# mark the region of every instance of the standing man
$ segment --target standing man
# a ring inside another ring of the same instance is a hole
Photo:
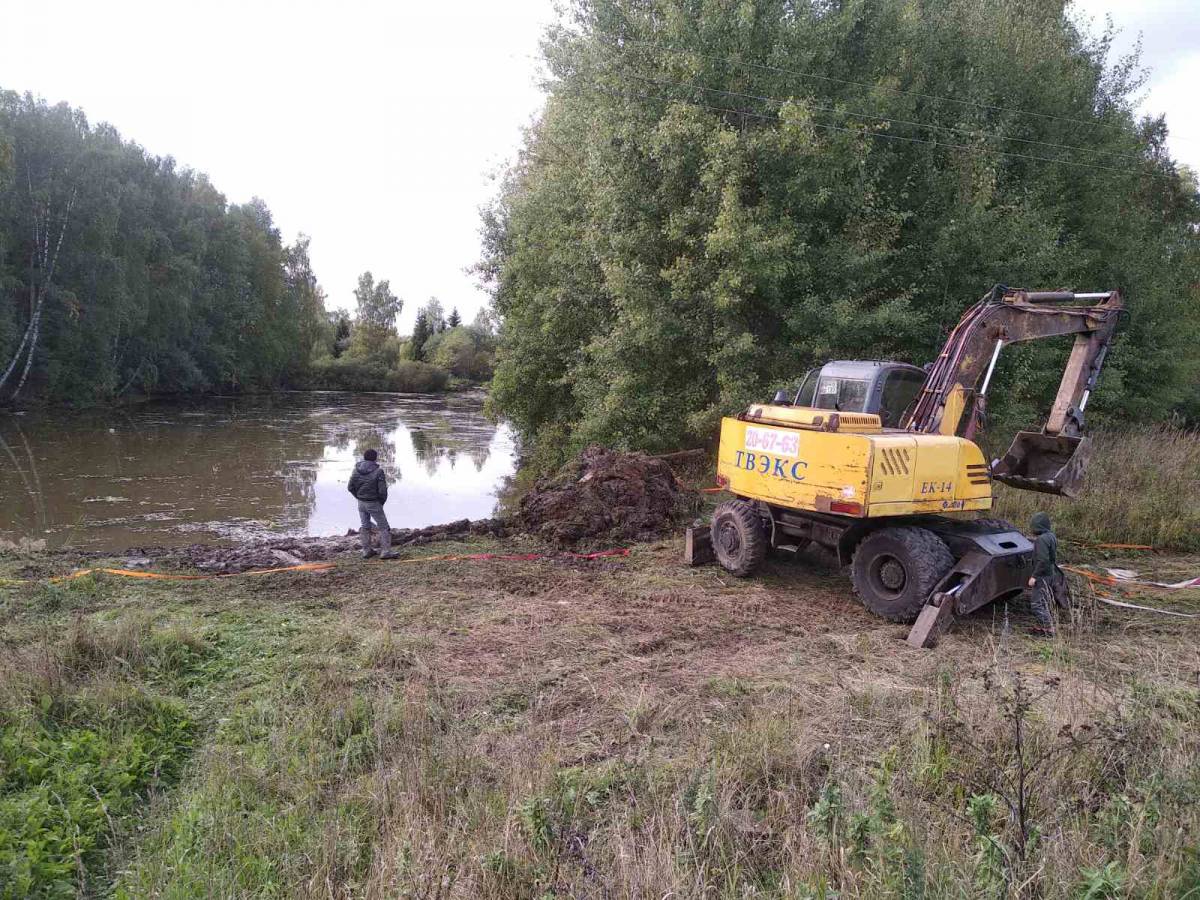
[[[395,556],[390,550],[390,527],[383,508],[387,500],[388,487],[385,472],[377,463],[377,450],[369,449],[364,452],[362,460],[357,463],[347,486],[348,490],[357,499],[361,525],[360,540],[363,558],[368,559],[377,554],[371,547],[371,524],[373,519],[380,533],[380,559],[391,559]]]
[[[1034,535],[1034,559],[1033,572],[1028,582],[1030,605],[1039,624],[1032,630],[1036,634],[1051,636],[1055,635],[1055,626],[1050,610],[1057,599],[1056,590],[1058,580],[1063,577],[1057,566],[1057,539],[1047,512],[1038,512],[1032,517],[1031,524]]]

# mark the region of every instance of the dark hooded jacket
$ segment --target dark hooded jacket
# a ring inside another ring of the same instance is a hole
[[[1031,526],[1035,536],[1034,545],[1034,563],[1032,575],[1036,578],[1050,578],[1056,573],[1057,559],[1057,538],[1051,528],[1051,523],[1048,515],[1044,512],[1037,512],[1031,520]]]
[[[353,494],[360,502],[372,502],[387,503],[387,482],[385,472],[375,461],[362,460],[357,463],[347,486],[349,492]]]

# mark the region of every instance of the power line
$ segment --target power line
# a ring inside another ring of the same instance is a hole
[[[861,87],[871,90],[883,90],[888,92],[930,100],[940,101],[997,112],[1003,112],[1094,127],[1100,127],[1120,130],[1121,126],[1103,122],[1059,116],[1011,107],[987,104],[956,98],[891,87],[848,79],[765,64],[742,61],[694,50],[684,49],[622,36],[609,32],[597,32],[602,38],[607,37],[621,43],[642,46],[665,52],[683,55],[688,54],[715,61],[782,74],[834,83]]]
[[[800,101],[809,108],[838,115],[869,119],[877,121],[958,134],[974,137],[982,137],[1005,141],[1012,141],[1049,148],[1143,161],[1144,157],[1140,155],[1101,150],[1075,145],[1062,144],[1038,140],[1004,136],[984,131],[945,126],[818,105],[800,97]],[[693,82],[679,82],[655,79],[628,72],[617,72],[617,74],[653,84],[692,88],[703,91],[782,105],[792,100],[709,87]]]
[[[834,125],[811,121],[807,124],[815,128],[882,139],[954,149],[977,153],[984,153],[1017,159],[1053,163],[1061,165],[1115,172],[1128,175],[1143,175],[1156,178],[1170,178],[1171,176],[1149,172],[1140,172],[1133,170],[1001,150],[964,144],[958,144]],[[783,121],[778,114],[766,114],[708,104],[669,96],[640,94],[624,95],[608,90],[599,82],[589,82],[599,88],[599,92],[620,99],[640,99],[682,104],[743,117],[778,122]]]

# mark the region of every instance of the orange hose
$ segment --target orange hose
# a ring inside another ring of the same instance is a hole
[[[1111,576],[1103,575],[1099,575],[1090,571],[1069,566],[1059,566],[1063,569],[1074,573],[1096,582],[1112,586],[1118,586],[1122,583],[1117,579]]]
[[[70,574],[49,579],[51,583],[78,578],[89,574],[100,573],[135,578],[167,580],[203,580],[217,578],[264,575],[290,571],[322,571],[334,568],[337,564],[329,562],[317,562],[285,567],[249,571],[238,573],[223,573],[192,575],[186,574],[166,574],[104,567],[84,569]]]
[[[254,570],[236,573],[192,574],[167,574],[125,569],[102,567],[83,569],[64,576],[47,579],[53,583],[74,579],[95,573],[99,573],[132,578],[163,580],[202,580],[248,576],[258,576],[293,571],[327,571],[337,567],[337,562],[311,562],[292,566]],[[483,561],[488,560],[511,561],[531,561],[547,558],[554,558],[555,554],[530,553],[526,554],[509,554],[480,553],[474,554],[428,556],[397,560],[404,563],[414,563],[438,561]],[[584,553],[568,552],[560,555],[575,559],[588,560],[629,556],[630,551],[627,547]],[[0,583],[33,583],[31,579],[0,579]]]

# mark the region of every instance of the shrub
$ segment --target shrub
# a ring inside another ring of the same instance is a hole
[[[308,375],[297,386],[310,389],[358,391],[380,391],[414,393],[440,392],[446,388],[449,378],[448,373],[435,366],[411,360],[400,360],[392,367],[377,359],[344,356],[339,358],[324,358],[314,362]]]
[[[491,347],[491,338],[475,329],[461,326],[433,335],[424,346],[425,358],[457,377],[478,381],[486,380],[491,377],[494,359]]]
[[[438,392],[445,389],[449,376],[445,371],[433,365],[415,360],[404,360],[399,362],[391,374],[395,385],[392,390],[404,392]]]

